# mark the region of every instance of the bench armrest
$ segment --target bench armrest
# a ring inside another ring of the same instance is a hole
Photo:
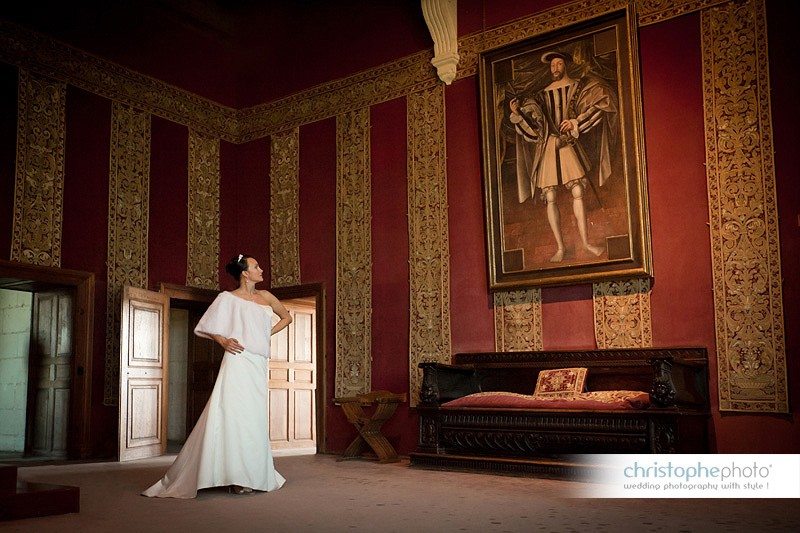
[[[420,403],[426,405],[436,405],[477,392],[481,392],[480,384],[476,370],[472,368],[459,367],[438,363],[420,363],[419,367],[423,370],[423,380],[420,395]]]
[[[652,362],[654,369],[652,388],[650,392],[653,402],[660,407],[671,407],[708,408],[707,371],[705,365],[697,362],[670,358],[654,358]]]

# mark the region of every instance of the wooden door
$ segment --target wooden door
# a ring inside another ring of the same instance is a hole
[[[49,291],[36,293],[33,299],[33,306],[29,363],[26,453],[37,455],[66,457],[67,453],[71,382],[71,367],[74,348],[72,331],[73,317],[73,295],[68,291]]]
[[[187,400],[186,431],[188,436],[198,419],[210,397],[216,380],[224,353],[224,349],[211,339],[202,338],[194,335],[194,329],[208,306],[189,308],[189,336],[187,346]]]
[[[269,397],[270,437],[272,448],[278,455],[316,454],[317,442],[315,391],[317,385],[316,366],[316,312],[314,304],[296,300],[283,302],[294,320],[288,327],[271,338],[271,358],[269,362]]]
[[[123,461],[161,455],[167,448],[167,414],[169,307],[169,297],[164,294],[126,286],[123,290],[120,341],[119,440],[119,460]]]

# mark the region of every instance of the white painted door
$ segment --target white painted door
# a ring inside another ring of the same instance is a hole
[[[121,322],[120,363],[119,424],[119,460],[123,461],[158,456],[165,452],[167,443],[168,375],[169,297],[164,294],[126,286],[123,291]]]
[[[269,393],[270,439],[275,456],[288,455],[315,454],[317,450],[317,436],[315,395],[317,379],[316,372],[316,315],[314,303],[301,300],[288,300],[283,302],[294,320],[291,325],[271,338],[271,358],[269,362]]]

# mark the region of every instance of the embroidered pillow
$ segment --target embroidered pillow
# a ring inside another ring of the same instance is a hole
[[[584,390],[587,368],[565,368],[561,369],[545,370],[540,371],[537,380],[534,396],[547,398],[569,397],[580,393]]]

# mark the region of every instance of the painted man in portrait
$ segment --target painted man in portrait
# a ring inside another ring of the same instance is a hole
[[[609,83],[586,67],[578,69],[571,54],[561,51],[548,51],[541,55],[541,61],[549,66],[549,79],[529,96],[514,97],[509,101],[510,121],[515,131],[516,167],[518,198],[520,203],[536,195],[538,187],[540,197],[546,204],[547,219],[556,242],[556,250],[549,261],[559,264],[564,258],[565,248],[557,199],[559,191],[568,191],[572,199],[572,209],[583,248],[594,257],[600,257],[606,249],[591,241],[584,199],[589,194],[598,195],[591,177],[595,179],[598,187],[602,187],[611,176],[611,155],[617,127],[617,97]]]

